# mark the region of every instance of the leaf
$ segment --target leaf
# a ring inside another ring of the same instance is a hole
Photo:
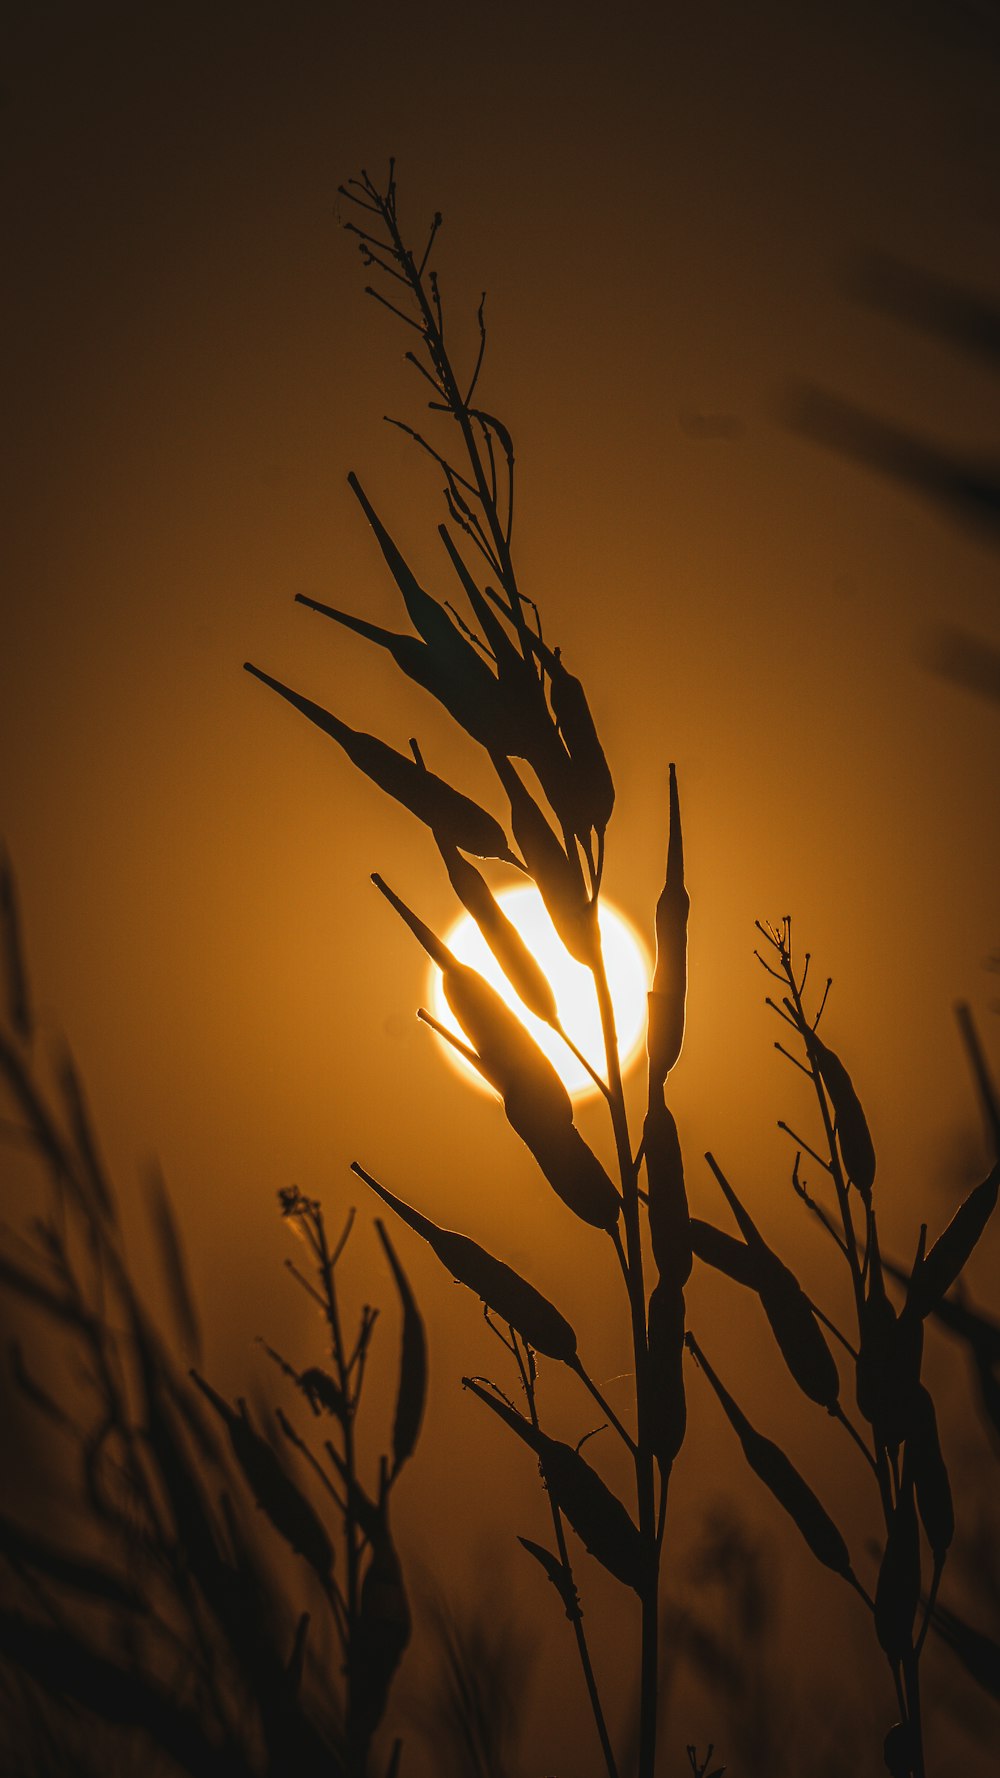
[[[575,1448],[551,1438],[473,1379],[465,1377],[462,1383],[490,1407],[538,1457],[549,1493],[588,1550],[617,1579],[641,1593],[648,1564],[642,1537],[624,1506]]]
[[[690,1274],[692,1265],[692,1239],[681,1149],[675,1120],[664,1099],[662,1087],[654,1087],[651,1082],[649,1105],[643,1128],[643,1150],[647,1177],[649,1226],[653,1254],[661,1279],[677,1288],[683,1288]]]
[[[431,828],[442,833],[463,850],[478,856],[514,861],[504,833],[498,822],[475,802],[372,735],[352,729],[322,707],[299,694],[248,662],[244,669],[280,695],[341,746],[353,763],[381,788]]]
[[[518,1541],[537,1561],[559,1594],[564,1606],[567,1618],[572,1622],[578,1621],[581,1616],[577,1592],[570,1573],[561,1560],[546,1548],[525,1537],[519,1536]]]
[[[1000,1189],[1000,1161],[997,1161],[983,1182],[971,1191],[919,1266],[914,1269],[907,1298],[916,1314],[924,1317],[936,1308],[956,1281],[980,1238],[996,1206]]]
[[[285,1470],[270,1444],[254,1430],[246,1416],[245,1403],[237,1413],[196,1371],[191,1371],[193,1381],[215,1408],[226,1426],[234,1454],[258,1505],[278,1532],[297,1554],[302,1555],[325,1585],[329,1583],[334,1557],[333,1549],[324,1527],[309,1502]]]
[[[375,1227],[391,1268],[403,1311],[400,1370],[392,1438],[393,1452],[392,1476],[397,1475],[403,1464],[413,1454],[424,1412],[427,1383],[427,1345],[424,1324],[407,1279],[381,1218],[376,1218]]]
[[[185,1355],[200,1360],[201,1344],[197,1313],[187,1274],[182,1242],[163,1176],[158,1166],[154,1166],[147,1175],[147,1198],[175,1322]]]
[[[861,1195],[866,1205],[870,1203],[876,1168],[875,1152],[865,1115],[849,1074],[836,1053],[825,1045],[814,1030],[805,1025],[801,1029],[810,1059],[818,1071],[835,1111],[837,1140],[846,1174]]]
[[[698,1364],[704,1371],[741,1443],[748,1463],[796,1524],[813,1553],[821,1563],[853,1583],[854,1578],[847,1546],[839,1530],[811,1488],[781,1449],[754,1428],[724,1387],[690,1333],[684,1337]]]
[[[655,932],[656,954],[652,986],[648,1001],[647,1047],[650,1093],[661,1086],[680,1056],[684,1034],[687,982],[687,931],[690,900],[684,881],[683,846],[679,799],[675,766],[669,765],[669,834],[665,882],[655,910]]]
[[[5,849],[0,849],[0,944],[3,954],[7,1016],[14,1031],[23,1043],[29,1043],[33,1033],[33,1021],[17,894],[11,864]]]
[[[568,1364],[574,1363],[577,1348],[575,1331],[557,1308],[518,1273],[463,1234],[445,1230],[392,1194],[354,1161],[351,1169],[410,1227],[430,1245],[437,1256],[459,1282],[474,1292],[500,1319],[514,1327],[533,1348],[544,1355]]]

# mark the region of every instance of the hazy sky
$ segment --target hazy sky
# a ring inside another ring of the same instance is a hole
[[[825,1256],[794,1214],[777,1116],[806,1115],[763,1008],[752,921],[791,912],[819,973],[836,977],[827,1020],[866,1101],[879,1150],[886,1240],[909,1247],[921,1216],[937,1225],[982,1163],[981,1135],[950,1008],[966,997],[997,1055],[998,706],[933,674],[925,663],[943,623],[998,646],[997,548],[905,489],[799,437],[781,419],[790,388],[807,381],[964,456],[1000,457],[1000,379],[943,341],[884,315],[855,294],[858,265],[873,250],[996,300],[1000,287],[999,30],[989,9],[887,0],[820,8],[787,4],[414,6],[36,5],[7,25],[2,92],[7,596],[0,670],[1,826],[16,865],[43,1018],[71,1034],[122,1189],[157,1152],[179,1203],[220,1381],[243,1376],[253,1334],[310,1334],[281,1276],[275,1191],[292,1180],[346,1208],[353,1157],[435,1215],[488,1241],[584,1317],[608,1374],[623,1363],[623,1331],[596,1291],[589,1253],[487,1101],[464,1090],[412,1016],[425,992],[420,954],[368,882],[377,869],[434,925],[447,921],[451,895],[432,844],[325,740],[240,671],[247,657],[398,747],[418,733],[429,764],[485,799],[484,763],[361,643],[292,603],[299,591],[398,625],[398,600],[344,479],[352,467],[430,585],[448,594],[437,477],[381,415],[418,419],[423,398],[399,326],[362,296],[365,275],[338,223],[337,183],[396,154],[402,218],[415,242],[436,207],[446,218],[437,260],[460,357],[484,287],[491,333],[482,396],[510,424],[518,448],[520,577],[589,693],[618,785],[606,883],[645,930],[663,871],[667,760],[679,766],[693,907],[689,1041],[674,1095],[696,1208],[722,1219],[701,1152],[715,1148],[815,1281]],[[436,1364],[419,1508],[451,1503],[500,1459],[456,1378],[491,1363],[474,1310],[410,1247]],[[443,1557],[412,1507],[421,1558],[461,1572],[482,1532],[472,1522]],[[362,1232],[359,1290],[388,1301],[387,1276]],[[536,1478],[511,1455],[511,1475],[530,1516]],[[995,1237],[971,1280],[985,1301],[998,1252]],[[442,1462],[433,1429],[469,1452]]]

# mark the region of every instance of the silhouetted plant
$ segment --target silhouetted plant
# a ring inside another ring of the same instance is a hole
[[[0,1617],[0,1656],[8,1665],[8,1749],[20,1774],[87,1769],[74,1748],[73,1713],[82,1709],[120,1732],[99,1743],[99,1770],[149,1768],[151,1742],[173,1770],[232,1778],[362,1778],[411,1621],[387,1514],[391,1490],[414,1448],[422,1417],[426,1370],[423,1324],[387,1232],[377,1224],[402,1305],[402,1353],[391,1457],[382,1458],[374,1490],[363,1480],[356,1424],[376,1310],[365,1307],[354,1336],[342,1326],[335,1275],[354,1217],[331,1249],[321,1206],[290,1187],[281,1194],[284,1217],[305,1242],[313,1276],[290,1267],[325,1318],[331,1363],[299,1369],[267,1347],[326,1436],[317,1453],[280,1406],[275,1415],[283,1438],[275,1443],[254,1426],[244,1400],[234,1407],[194,1369],[187,1375],[154,1325],[128,1267],[112,1188],[102,1165],[80,1082],[67,1050],[57,1058],[54,1093],[44,1077],[32,1020],[10,871],[4,863],[0,879],[6,986],[6,1028],[0,1030],[0,1068],[18,1115],[8,1131],[37,1151],[52,1178],[52,1201],[26,1240],[10,1235],[0,1256],[0,1283],[25,1317],[24,1338],[10,1343],[11,1378],[32,1412],[74,1450],[85,1548],[65,1544],[21,1518],[0,1514],[0,1549],[12,1587]],[[180,1355],[199,1356],[198,1324],[179,1236],[162,1182],[152,1179],[151,1203]],[[304,1564],[300,1599],[273,1573],[283,1545]],[[295,1452],[324,1490],[322,1516],[294,1473]],[[54,1393],[38,1369],[59,1340],[63,1386]],[[57,1731],[38,1697],[58,1701],[69,1713]]]
[[[621,1275],[635,1361],[631,1429],[606,1404],[582,1361],[574,1327],[528,1280],[466,1236],[438,1226],[355,1162],[354,1171],[483,1302],[515,1365],[521,1406],[495,1383],[466,1377],[465,1385],[537,1459],[551,1512],[554,1548],[520,1539],[551,1581],[572,1627],[608,1778],[618,1771],[588,1643],[566,1527],[640,1603],[638,1776],[652,1778],[656,1759],[659,1583],[669,1480],[685,1432],[684,1340],[711,1382],[755,1472],[783,1506],[818,1559],[849,1583],[870,1612],[896,1688],[901,1720],[887,1737],[885,1759],[893,1774],[924,1778],[918,1660],[929,1625],[945,1621],[935,1601],[955,1518],[931,1400],[919,1377],[923,1323],[945,1300],[996,1203],[1000,1171],[995,1168],[927,1253],[923,1233],[899,1315],[886,1293],[873,1197],[875,1153],[858,1097],[842,1063],[806,1014],[788,926],[762,928],[782,990],[782,1012],[804,1053],[796,1062],[815,1087],[827,1155],[807,1149],[832,1182],[834,1213],[810,1198],[796,1162],[794,1184],[842,1253],[851,1279],[858,1329],[855,1346],[812,1303],[762,1234],[711,1155],[708,1161],[738,1223],[742,1240],[688,1215],[680,1142],[664,1091],[684,1039],[688,912],[676,776],[671,765],[666,879],[655,913],[656,965],[649,1000],[647,1110],[638,1144],[629,1128],[597,915],[615,786],[581,685],[545,638],[538,608],[519,586],[512,550],[516,453],[508,426],[476,399],[486,346],[484,300],[478,310],[479,348],[469,377],[461,378],[446,346],[443,302],[431,259],[439,215],[418,258],[403,240],[392,163],[384,191],[366,173],[341,188],[365,265],[387,282],[365,288],[417,337],[406,357],[430,388],[429,410],[450,428],[439,445],[405,422],[393,420],[441,470],[448,518],[480,566],[475,574],[446,524],[438,531],[469,616],[424,590],[354,474],[349,478],[416,633],[397,633],[300,594],[300,603],[377,644],[486,751],[509,809],[506,825],[427,768],[416,740],[409,759],[251,664],[246,668],[340,744],[352,762],[431,830],[453,886],[524,1005],[564,1037],[554,996],[470,856],[532,879],[568,952],[592,973],[604,1035],[605,1069],[590,1071],[607,1104],[615,1156],[615,1178],[579,1134],[566,1090],[543,1053],[485,980],[465,965],[378,874],[373,880],[436,966],[464,1040],[420,1013],[493,1087],[509,1123],[567,1208],[610,1244],[609,1257]],[[839,1421],[873,1474],[885,1525],[883,1553],[873,1593],[860,1582],[837,1524],[782,1449],[752,1426],[685,1325],[685,1289],[694,1255],[756,1291],[791,1375],[802,1392]],[[615,1495],[580,1448],[551,1438],[541,1423],[536,1353],[567,1367],[591,1394],[633,1459],[634,1505]],[[853,1364],[863,1434],[840,1403],[841,1377],[823,1328],[832,1330]],[[933,1557],[931,1583],[921,1604],[920,1525]]]

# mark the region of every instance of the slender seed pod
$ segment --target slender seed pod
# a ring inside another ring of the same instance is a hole
[[[598,832],[603,832],[610,820],[615,798],[614,784],[581,681],[567,671],[562,662],[559,648],[555,648],[550,676],[552,710],[570,758],[580,800],[586,811],[585,821]]]
[[[840,1532],[811,1488],[780,1448],[754,1429],[722,1384],[689,1333],[686,1342],[711,1383],[730,1422],[739,1438],[750,1466],[792,1518],[814,1554],[821,1563],[849,1580],[854,1580],[848,1549]]]
[[[744,1235],[754,1268],[753,1284],[787,1367],[804,1394],[829,1412],[834,1412],[839,1396],[839,1375],[835,1361],[810,1304],[793,1273],[763,1239],[753,1221],[712,1156],[708,1154],[707,1159]]]
[[[621,1199],[608,1174],[573,1124],[558,1122],[543,1112],[529,1093],[515,1088],[504,1094],[504,1109],[511,1125],[532,1153],[546,1179],[569,1209],[590,1225],[610,1232],[617,1223],[621,1207]]]
[[[545,1483],[554,1501],[592,1555],[615,1577],[638,1592],[642,1590],[646,1566],[644,1541],[624,1505],[607,1486],[575,1448],[549,1437],[477,1381],[466,1376],[462,1383],[485,1403],[537,1455]]]
[[[1000,1160],[984,1181],[971,1191],[913,1274],[909,1298],[916,1313],[923,1317],[936,1308],[959,1276],[995,1209],[1000,1191]]]
[[[810,1058],[817,1069],[828,1093],[835,1112],[837,1141],[847,1176],[857,1189],[866,1205],[870,1204],[877,1160],[864,1112],[850,1076],[836,1053],[823,1043],[815,1031],[807,1027],[802,1032]]]
[[[558,1026],[558,1010],[551,984],[515,926],[506,916],[480,872],[448,842],[439,835],[438,844],[453,888],[468,912],[476,922],[492,953],[525,1006],[550,1026]]]
[[[875,1592],[874,1617],[877,1639],[891,1662],[898,1662],[911,1651],[913,1626],[920,1595],[920,1554],[918,1525],[912,1482],[905,1474],[890,1525]]]
[[[675,1121],[660,1088],[652,1089],[643,1131],[643,1148],[647,1178],[649,1223],[652,1250],[661,1281],[681,1290],[690,1274],[692,1265],[692,1241],[681,1149]]]
[[[756,1291],[759,1287],[760,1269],[756,1256],[745,1243],[699,1218],[691,1218],[689,1225],[693,1254],[702,1261],[739,1283]]]
[[[279,694],[340,745],[354,764],[382,789],[438,833],[443,834],[463,850],[482,857],[494,857],[516,863],[502,828],[494,817],[469,798],[372,735],[352,729],[323,708],[247,662],[244,668]]]
[[[597,953],[596,907],[588,899],[578,857],[568,855],[508,760],[495,755],[493,763],[510,801],[512,829],[525,863],[541,894],[544,904],[563,943],[575,959],[589,966],[594,963]]]
[[[917,1408],[912,1420],[906,1447],[906,1460],[911,1466],[918,1510],[935,1563],[941,1567],[954,1536],[955,1526],[954,1507],[948,1474],[941,1449],[933,1400],[924,1386],[917,1391]]]
[[[505,713],[499,707],[499,687],[490,669],[468,644],[463,643],[469,658],[460,664],[443,657],[422,639],[391,631],[299,593],[295,602],[338,623],[384,649],[403,673],[437,700],[460,725],[486,748],[494,747],[502,741],[509,744],[512,739]]]
[[[577,1350],[576,1333],[557,1308],[516,1271],[490,1254],[469,1237],[440,1227],[386,1189],[356,1162],[351,1169],[412,1229],[424,1239],[457,1281],[474,1292],[499,1318],[514,1327],[531,1346],[544,1355],[568,1364],[573,1362]]]
[[[399,1560],[388,1526],[383,1502],[379,1528],[373,1540],[371,1554],[361,1587],[360,1608],[349,1650],[350,1681],[347,1731],[349,1743],[365,1748],[385,1713],[391,1681],[411,1635],[411,1617]]]
[[[686,1428],[686,1406],[683,1369],[685,1302],[682,1290],[674,1283],[661,1280],[651,1294],[648,1311],[648,1333],[650,1380],[651,1442],[661,1471],[668,1471],[681,1448]]]
[[[655,910],[656,958],[651,992],[648,997],[647,1047],[650,1093],[661,1086],[681,1054],[684,1032],[687,983],[687,931],[690,900],[684,881],[683,846],[679,799],[675,766],[669,765],[669,835],[665,883]]]

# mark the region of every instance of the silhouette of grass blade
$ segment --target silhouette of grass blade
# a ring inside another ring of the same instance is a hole
[[[852,1582],[854,1578],[847,1546],[839,1530],[811,1488],[781,1448],[756,1430],[739,1408],[710,1365],[691,1333],[684,1337],[699,1366],[703,1369],[740,1441],[749,1465],[794,1521],[813,1553],[822,1564]]]
[[[127,1670],[89,1648],[66,1630],[37,1623],[19,1614],[0,1611],[0,1652],[51,1694],[75,1701],[113,1725],[141,1728],[157,1746],[193,1778],[253,1778],[252,1770],[234,1748],[221,1746],[207,1738],[195,1714],[174,1702],[163,1687],[134,1670]]]
[[[339,744],[351,760],[373,782],[431,828],[440,832],[463,850],[477,856],[494,857],[513,863],[506,836],[496,819],[468,797],[374,736],[350,728],[321,706],[304,697],[248,662],[244,669],[271,688]]]
[[[908,1299],[915,1313],[923,1317],[936,1308],[956,1281],[983,1233],[996,1207],[1000,1188],[1000,1162],[998,1160],[985,1180],[968,1195],[912,1276]]]
[[[643,1539],[625,1507],[575,1448],[551,1438],[475,1380],[465,1377],[462,1385],[475,1393],[534,1452],[540,1464],[547,1487],[553,1499],[591,1554],[616,1578],[640,1593],[647,1567]]]
[[[147,1199],[174,1318],[183,1350],[187,1356],[200,1361],[201,1351],[200,1329],[193,1295],[190,1288],[182,1242],[164,1179],[159,1167],[152,1167],[147,1177]]]
[[[392,1472],[393,1478],[414,1451],[424,1412],[427,1384],[427,1345],[424,1324],[407,1278],[382,1220],[377,1217],[375,1227],[392,1271],[403,1312],[400,1369],[392,1437],[393,1459]]]
[[[513,1327],[539,1353],[570,1365],[576,1357],[577,1345],[575,1332],[563,1315],[547,1298],[513,1269],[462,1234],[443,1229],[391,1193],[355,1162],[351,1169],[415,1232],[425,1239],[456,1280],[474,1292],[495,1315]]]
[[[932,1615],[932,1624],[937,1634],[956,1655],[971,1677],[995,1699],[1000,1700],[1000,1645],[988,1635],[971,1627],[960,1615],[938,1603]]]
[[[324,1584],[328,1584],[334,1560],[333,1546],[313,1508],[283,1467],[271,1446],[249,1424],[243,1402],[238,1413],[196,1372],[191,1372],[193,1380],[215,1409],[226,1426],[235,1457],[259,1506],[276,1530],[310,1565]]]
[[[687,981],[687,933],[690,899],[684,883],[683,843],[679,799],[675,766],[669,765],[669,832],[665,882],[655,910],[655,934],[656,954],[652,986],[648,999],[647,1047],[650,1093],[661,1087],[680,1056],[685,1026]]]
[[[0,1513],[0,1553],[19,1567],[23,1565],[60,1586],[128,1612],[144,1613],[147,1608],[146,1601],[130,1582],[105,1565],[62,1550],[31,1534]]]
[[[7,1016],[12,1028],[23,1043],[29,1043],[33,1033],[33,1020],[27,970],[23,947],[20,914],[13,871],[5,849],[0,849],[0,945],[2,949]]]

